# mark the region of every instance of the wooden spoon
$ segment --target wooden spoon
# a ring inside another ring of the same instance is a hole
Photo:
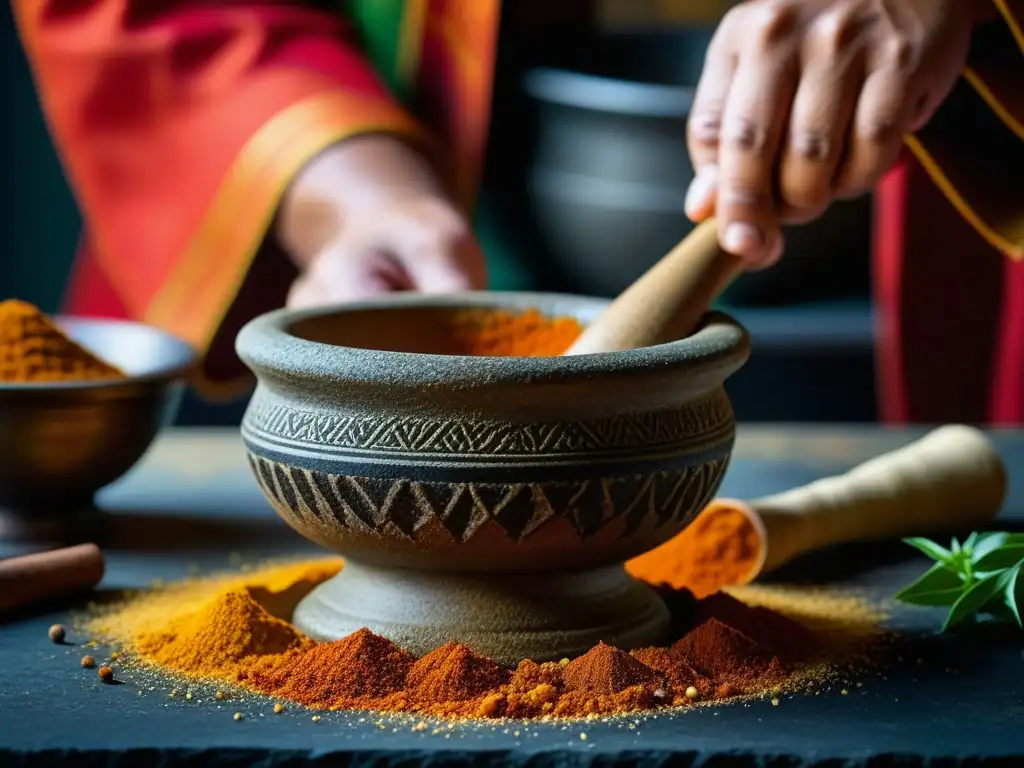
[[[612,302],[596,320],[586,328],[564,355],[573,355],[619,351],[665,343],[683,338],[694,331],[711,303],[742,269],[742,260],[722,250],[718,244],[715,219],[708,219],[698,225],[677,245]]]
[[[963,425],[946,425],[903,447],[870,460],[841,475],[820,479],[807,485],[751,501],[722,498],[714,500],[701,514],[710,515],[731,510],[745,515],[759,533],[760,552],[755,566],[736,583],[747,583],[763,572],[771,571],[800,554],[842,542],[915,536],[938,532],[982,530],[996,518],[1005,498],[1007,483],[1005,467],[989,437],[977,429]],[[637,576],[645,574],[644,554],[626,566]]]

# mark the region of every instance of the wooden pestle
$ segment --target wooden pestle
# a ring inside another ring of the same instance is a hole
[[[983,529],[996,518],[1005,497],[1007,482],[1005,467],[988,436],[976,428],[963,425],[946,425],[899,449],[874,458],[841,475],[824,478],[801,487],[748,502],[717,498],[711,506],[733,508],[747,515],[762,534],[761,563],[747,578],[752,580],[759,572],[773,570],[797,555],[840,542],[925,535],[932,532]]]
[[[0,613],[76,592],[90,589],[102,579],[105,566],[103,555],[96,544],[89,543],[70,547],[0,560]]]
[[[683,338],[694,331],[711,303],[742,269],[742,261],[718,247],[715,219],[708,219],[698,225],[677,245],[612,302],[591,325],[586,328],[564,355],[573,355],[619,351],[665,343]]]

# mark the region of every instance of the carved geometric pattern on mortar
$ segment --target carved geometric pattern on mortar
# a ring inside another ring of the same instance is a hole
[[[487,520],[495,521],[513,541],[523,541],[553,517],[567,517],[581,539],[590,538],[615,519],[624,518],[623,538],[632,535],[652,516],[656,529],[673,522],[681,525],[709,502],[726,471],[727,457],[685,468],[639,475],[584,480],[531,483],[436,483],[387,478],[350,477],[291,467],[250,455],[250,465],[259,485],[279,513],[301,525],[338,526],[367,533],[416,540],[418,531],[435,518],[456,541],[468,542]]]
[[[257,432],[299,442],[348,449],[455,455],[532,455],[546,453],[568,454],[666,446],[697,448],[721,442],[723,434],[732,430],[732,409],[724,392],[719,391],[685,408],[625,415],[586,422],[555,422],[535,424],[520,424],[485,421],[426,419],[402,416],[342,416],[303,411],[278,402],[268,402],[265,395],[257,395],[246,418],[247,425]]]

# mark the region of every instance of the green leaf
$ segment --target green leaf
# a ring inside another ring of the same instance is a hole
[[[951,543],[950,550],[953,555],[958,555],[961,551],[961,547],[960,542],[956,538],[952,538]]]
[[[969,536],[965,541],[963,545],[963,549],[968,552],[973,552],[976,543],[979,538],[979,532],[972,532]]]
[[[904,539],[905,543],[917,549],[934,560],[953,566],[953,557],[951,551],[928,539],[919,537]]]
[[[1024,606],[1024,579],[1020,578],[1021,571],[1024,566],[1024,559],[1017,566],[1012,569],[1003,592],[1002,597],[1004,606],[1010,611],[1018,626],[1024,630],[1021,611]]]
[[[1018,564],[1024,557],[1024,543],[1017,545],[1005,544],[1001,547],[992,551],[975,561],[976,570],[987,571],[994,571],[1009,568]]]
[[[942,632],[946,632],[970,618],[975,616],[992,597],[1004,589],[1011,575],[1011,571],[1002,571],[993,573],[976,582],[966,590],[952,606],[941,629]]]
[[[909,604],[927,606],[952,606],[964,591],[965,585],[961,577],[941,563],[937,563],[914,582],[895,595],[896,600]]]
[[[977,565],[980,560],[987,555],[1003,546],[1009,534],[997,532],[992,533],[986,533],[978,536],[971,549],[972,562]]]

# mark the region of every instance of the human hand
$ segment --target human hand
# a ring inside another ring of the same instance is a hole
[[[966,58],[971,30],[991,3],[968,0],[747,0],[727,13],[710,44],[688,125],[688,145],[696,174],[687,195],[686,212],[693,221],[717,216],[721,246],[757,267],[769,266],[781,256],[783,245],[780,223],[804,223],[820,216],[834,199],[855,197],[871,189],[898,157],[904,135],[923,126],[952,89]]]
[[[442,187],[424,160],[407,146],[389,137],[370,136],[337,145],[320,156],[295,180],[282,206],[277,234],[301,270],[287,297],[289,307],[308,307],[348,301],[394,291],[413,290],[437,294],[482,288],[485,284],[484,259],[465,218],[443,192]]]

